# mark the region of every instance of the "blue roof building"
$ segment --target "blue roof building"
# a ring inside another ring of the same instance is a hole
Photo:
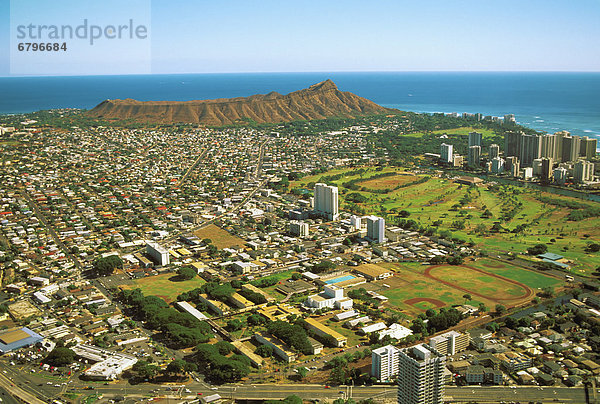
[[[565,257],[562,256],[557,254],[546,252],[548,253],[541,254],[536,257],[539,258],[543,260],[546,259],[553,261],[556,261],[561,259]]]
[[[43,337],[29,329],[25,327],[21,328],[14,328],[6,330],[0,333],[0,353],[3,354],[27,346],[35,344],[43,340]]]

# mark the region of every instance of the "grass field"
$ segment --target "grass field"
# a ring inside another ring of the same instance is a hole
[[[205,228],[195,231],[194,234],[198,237],[202,239],[210,239],[215,246],[220,249],[225,248],[229,248],[235,246],[241,247],[245,245],[245,241],[242,239],[232,235],[228,232],[216,226],[216,225],[211,224]]]
[[[536,196],[549,196],[555,199],[595,205],[575,198],[511,186],[490,187],[486,185],[474,188],[458,184],[447,178],[433,177],[427,181],[382,194],[365,191],[355,191],[344,188],[342,184],[350,180],[358,179],[361,186],[370,183],[373,190],[393,187],[385,185],[385,181],[399,181],[407,178],[399,175],[370,180],[372,176],[385,172],[407,173],[403,168],[389,167],[379,170],[372,167],[358,174],[358,168],[344,168],[304,178],[293,183],[291,187],[310,188],[313,183],[331,175],[342,174],[342,178],[327,183],[339,186],[340,210],[348,210],[352,206],[345,202],[345,195],[357,192],[366,197],[367,202],[357,205],[367,213],[386,217],[386,223],[391,224],[397,219],[396,212],[404,210],[410,213],[409,217],[422,225],[450,231],[452,236],[475,244],[479,249],[488,251],[492,255],[507,253],[524,253],[527,248],[539,243],[548,243],[548,251],[562,255],[569,261],[573,271],[582,274],[589,274],[600,266],[600,257],[596,254],[587,254],[585,249],[589,242],[600,242],[600,218],[594,217],[578,221],[567,221],[570,209],[540,202]],[[494,222],[500,222],[503,231],[491,232]],[[527,227],[518,233],[512,232],[520,225]],[[460,128],[456,130],[468,133],[472,128]],[[482,216],[488,210],[490,216]],[[462,222],[463,228],[456,224]]]
[[[368,189],[392,189],[398,186],[407,184],[414,181],[418,179],[419,177],[410,174],[404,175],[399,174],[387,177],[372,179],[360,182],[357,184]]]
[[[447,307],[466,303],[477,306],[481,303],[492,309],[498,303],[509,307],[533,299],[538,288],[547,286],[558,287],[563,285],[563,281],[546,275],[502,262],[486,258],[473,262],[468,262],[463,266],[426,266],[415,263],[383,263],[378,265],[395,272],[393,277],[367,284],[375,290],[388,298],[387,307],[396,308],[409,316],[415,316],[428,309],[443,306]],[[470,293],[472,299],[467,302],[463,296]],[[507,279],[498,278],[495,274]],[[427,272],[433,276],[428,278]],[[357,288],[366,286],[361,284]]]
[[[144,295],[152,295],[160,297],[169,303],[175,300],[178,295],[182,293],[199,287],[206,282],[199,276],[187,281],[171,281],[177,274],[170,273],[147,277],[135,280],[133,284],[121,286],[124,289],[133,289],[140,288]]]
[[[430,133],[438,135],[446,134],[449,135],[462,135],[466,136],[470,132],[476,131],[482,134],[484,138],[489,137],[494,137],[495,133],[490,129],[477,128],[469,127],[462,127],[460,128],[451,129],[447,129],[437,130]],[[418,137],[422,137],[426,134],[423,132],[412,132],[414,133],[409,133],[404,136]]]

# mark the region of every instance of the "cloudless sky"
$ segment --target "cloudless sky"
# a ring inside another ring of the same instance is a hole
[[[148,0],[151,7],[151,73],[259,72],[362,71],[600,71],[600,0],[382,0],[378,1],[356,0],[254,0]],[[10,14],[7,0],[0,0],[0,75],[9,75],[9,37],[15,34],[8,29]],[[46,7],[60,7],[61,1],[39,0],[39,6],[31,8],[31,21],[42,20]],[[64,75],[75,74],[70,66],[64,65]],[[80,0],[95,4],[97,0]]]

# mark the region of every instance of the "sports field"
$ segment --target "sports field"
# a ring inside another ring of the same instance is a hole
[[[131,284],[120,286],[124,289],[133,289],[140,288],[144,295],[154,295],[162,298],[168,303],[174,301],[179,294],[199,287],[206,282],[198,276],[190,280],[184,281],[176,281],[170,280],[177,276],[175,273],[168,273],[155,276],[141,278],[136,280]]]
[[[232,235],[225,230],[220,228],[214,224],[210,224],[210,225],[202,229],[195,231],[194,234],[201,239],[210,239],[215,246],[220,249],[225,248],[229,248],[235,246],[241,247],[245,245],[245,241],[242,239]]]
[[[438,308],[467,303],[477,307],[481,302],[490,309],[499,304],[509,307],[528,302],[534,298],[538,288],[549,286],[556,288],[563,284],[562,280],[499,261],[488,259],[484,259],[473,262],[468,262],[463,265],[455,266],[450,265],[424,266],[419,264],[385,263],[379,265],[395,272],[393,277],[371,283],[377,292],[389,298],[388,306],[399,310],[410,316],[414,316],[430,308]],[[470,295],[472,300],[465,300],[464,295]]]

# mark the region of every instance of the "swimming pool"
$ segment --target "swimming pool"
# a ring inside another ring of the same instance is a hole
[[[333,284],[346,281],[348,280],[355,279],[355,276],[349,275],[345,275],[347,276],[344,276],[332,279],[325,281],[326,284]]]

